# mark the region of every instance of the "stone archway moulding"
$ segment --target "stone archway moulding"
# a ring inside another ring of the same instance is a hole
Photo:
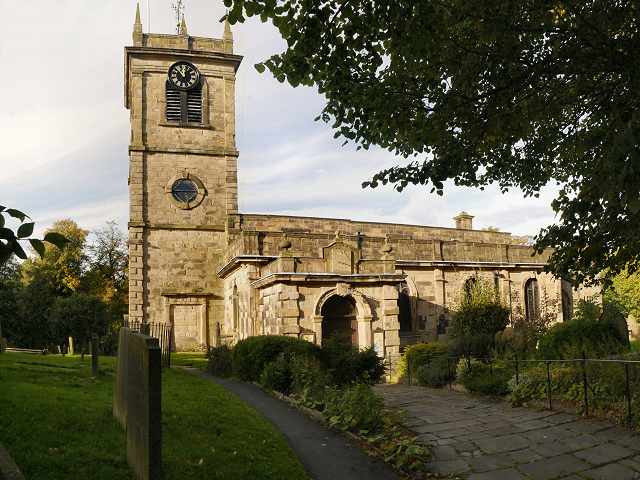
[[[373,317],[370,306],[365,296],[351,288],[347,283],[341,283],[333,288],[325,289],[318,297],[314,307],[313,324],[313,328],[318,345],[322,343],[322,324],[323,316],[321,315],[322,307],[329,298],[335,295],[339,295],[345,297],[349,297],[355,301],[356,305],[356,318],[358,322],[358,346],[361,348],[366,348],[372,345],[372,333],[371,324]]]
[[[365,296],[351,288],[347,283],[343,283],[333,288],[326,289],[321,293],[316,301],[314,308],[314,316],[321,316],[321,311],[324,304],[331,296],[336,295],[352,298],[356,304],[357,315],[372,315],[371,309]]]

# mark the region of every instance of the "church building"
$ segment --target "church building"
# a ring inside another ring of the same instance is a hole
[[[547,315],[560,322],[569,316],[573,293],[571,283],[540,272],[549,254],[533,255],[529,247],[510,244],[510,233],[473,230],[472,216],[463,211],[452,222],[451,228],[242,213],[238,212],[237,162],[239,154],[235,144],[235,76],[243,57],[233,54],[233,37],[227,22],[221,39],[189,37],[184,21],[178,35],[143,34],[138,11],[133,29],[133,46],[125,48],[125,107],[130,110],[131,127],[129,180],[130,195],[129,247],[130,251],[130,320],[174,324],[174,348],[187,350],[237,341],[253,335],[274,334],[291,336],[318,343],[337,332],[349,334],[354,344],[362,348],[373,346],[379,354],[394,362],[406,344],[436,341],[446,335],[446,310],[470,281],[479,276],[491,281],[510,305],[513,316]]]

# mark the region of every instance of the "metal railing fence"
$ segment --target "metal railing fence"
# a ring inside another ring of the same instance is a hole
[[[159,342],[161,349],[162,366],[170,367],[171,343],[173,326],[172,323],[146,322],[132,321],[125,319],[122,323],[123,327],[129,328],[143,334],[159,339]]]
[[[490,367],[490,373],[492,381],[493,379],[493,367],[494,363],[503,362],[512,363],[514,366],[514,371],[516,379],[516,385],[520,384],[520,370],[522,364],[531,363],[546,364],[548,398],[549,402],[549,409],[553,411],[553,401],[551,385],[551,378],[550,365],[553,363],[579,363],[581,369],[585,408],[585,416],[589,417],[589,413],[587,363],[608,363],[619,364],[624,368],[626,386],[624,396],[626,397],[629,420],[633,417],[633,413],[631,405],[631,392],[629,368],[631,366],[640,367],[640,361],[627,359],[623,360],[611,359],[587,359],[584,350],[581,358],[557,360],[543,360],[519,359],[516,353],[515,359],[482,358],[469,356],[463,357],[454,357],[433,355],[433,356],[426,355],[428,365],[432,359],[446,359],[449,379],[449,386],[451,389],[451,360],[457,361],[454,365],[458,364],[460,360],[466,360],[468,372],[472,373],[472,359],[486,362]],[[407,360],[407,374],[409,383],[411,383],[411,365]]]

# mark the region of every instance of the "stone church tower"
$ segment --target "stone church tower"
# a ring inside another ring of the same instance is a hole
[[[224,312],[222,289],[216,276],[220,253],[225,249],[225,217],[237,213],[237,152],[235,144],[235,74],[243,57],[233,54],[233,39],[227,22],[221,40],[189,36],[184,21],[178,35],[143,34],[138,9],[133,30],[133,47],[125,47],[125,106],[130,110],[131,136],[129,151],[130,219],[129,223],[130,277],[129,319],[133,321],[172,322],[175,327],[175,348],[192,348],[198,344],[207,344],[214,334],[214,318]]]

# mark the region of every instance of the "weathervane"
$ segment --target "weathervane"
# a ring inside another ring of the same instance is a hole
[[[182,9],[186,8],[182,5],[182,0],[178,0],[177,3],[172,5],[172,9],[176,12],[176,34],[180,34],[180,32],[181,20],[183,16]]]

